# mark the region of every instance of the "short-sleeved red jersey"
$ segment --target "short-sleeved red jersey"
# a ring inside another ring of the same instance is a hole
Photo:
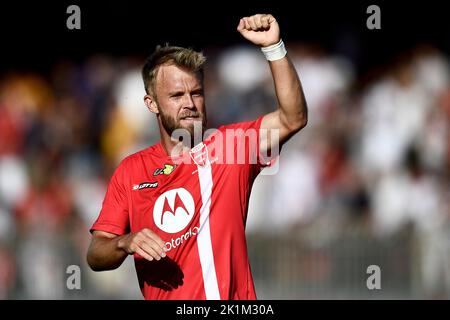
[[[147,261],[135,253],[135,265],[141,290],[145,299],[256,299],[255,291],[248,258],[245,234],[245,228],[250,192],[254,180],[264,165],[260,163],[259,151],[259,131],[262,116],[255,121],[243,122],[220,127],[201,143],[175,160],[168,155],[160,143],[125,158],[118,167],[110,181],[101,211],[90,231],[100,230],[120,235],[148,228],[159,235],[166,243],[167,256],[159,261]]]

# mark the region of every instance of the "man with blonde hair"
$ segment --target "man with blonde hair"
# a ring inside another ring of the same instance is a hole
[[[94,271],[110,270],[119,267],[128,255],[133,254],[142,295],[147,299],[256,299],[246,246],[245,232],[248,204],[252,184],[259,172],[271,162],[264,156],[270,150],[273,155],[280,146],[307,124],[307,108],[299,78],[287,54],[276,19],[271,14],[258,14],[240,19],[237,29],[247,40],[260,47],[268,61],[272,73],[278,104],[277,110],[251,121],[223,126],[210,135],[198,141],[197,132],[204,133],[207,124],[203,84],[203,68],[206,58],[200,53],[189,49],[170,46],[159,47],[147,60],[142,70],[146,93],[144,100],[146,107],[157,116],[161,138],[159,143],[123,159],[112,177],[98,218],[91,228],[92,238],[86,259]],[[276,132],[276,136],[263,132]]]

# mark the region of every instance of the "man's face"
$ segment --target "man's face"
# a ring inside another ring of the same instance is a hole
[[[200,74],[191,72],[173,65],[162,65],[158,70],[155,92],[160,119],[163,126],[169,135],[176,129],[187,129],[193,138],[194,134],[194,123],[196,122],[204,129],[206,125],[205,105],[202,78]]]

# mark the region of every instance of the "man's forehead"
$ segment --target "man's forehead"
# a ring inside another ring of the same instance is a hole
[[[161,66],[160,65],[157,76],[157,81],[160,82],[170,81],[170,82],[178,80],[192,79],[199,80],[201,75],[197,72],[193,72],[181,67],[177,66],[173,64],[166,64]]]
[[[170,65],[164,65],[160,66],[158,71],[157,78],[157,84],[164,86],[164,87],[169,86],[175,87],[178,85],[183,85],[183,83],[189,82],[196,85],[202,85],[200,73],[198,72],[193,72],[184,68],[172,64]]]

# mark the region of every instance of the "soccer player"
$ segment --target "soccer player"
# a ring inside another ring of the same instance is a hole
[[[237,29],[247,40],[260,47],[269,62],[278,102],[277,110],[252,121],[223,126],[196,143],[193,138],[198,128],[203,133],[206,128],[206,114],[203,87],[203,66],[205,59],[201,53],[189,49],[171,46],[159,47],[147,60],[143,68],[143,76],[146,92],[144,101],[149,110],[157,116],[161,138],[159,143],[125,158],[116,169],[110,181],[100,214],[91,229],[92,239],[87,255],[88,264],[95,271],[110,270],[119,267],[128,255],[134,255],[136,269],[141,290],[145,299],[256,299],[255,291],[248,258],[245,235],[245,226],[251,187],[257,175],[271,161],[265,154],[277,152],[280,146],[307,124],[307,107],[299,78],[287,54],[276,19],[271,14],[257,14],[240,19]],[[274,131],[277,135],[261,134]],[[183,132],[190,135],[181,139]]]

